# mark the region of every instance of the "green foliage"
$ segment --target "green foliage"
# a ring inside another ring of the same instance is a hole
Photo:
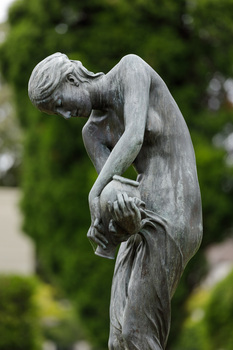
[[[199,289],[193,292],[188,299],[185,306],[186,310],[186,318],[183,324],[181,333],[179,331],[178,339],[176,343],[172,349],[175,350],[181,349],[184,350],[212,350],[213,348],[209,346],[209,341],[206,330],[205,317],[204,319],[206,305],[210,297],[210,292],[203,289]]]
[[[44,283],[40,283],[37,289],[35,297],[38,307],[39,315],[43,336],[44,339],[49,340],[56,344],[59,349],[69,349],[79,340],[84,338],[80,329],[80,325],[77,319],[73,305],[56,289],[55,289],[50,285]]]
[[[205,330],[205,326],[202,321],[200,322],[196,322],[185,325],[183,327],[180,339],[177,346],[174,347],[174,350],[180,350],[178,349],[187,350],[210,350],[213,348],[209,348]]]
[[[227,277],[211,289],[200,288],[193,292],[186,303],[186,309],[187,315],[178,339],[175,345],[172,349],[175,350],[181,349],[186,350],[210,350],[214,349],[231,350],[233,349],[233,337],[232,333],[233,321],[233,298],[232,294],[233,270]]]
[[[233,327],[233,295],[232,291],[233,279],[233,270],[227,277],[216,286],[211,294],[211,296],[206,308],[206,315],[205,320],[207,328],[207,332],[209,339],[211,349],[215,348],[219,349],[228,350],[233,350],[233,335],[232,331]]]
[[[0,335],[1,333],[0,342],[0,350],[41,350],[41,337],[36,306],[35,302],[33,298],[35,293],[36,283],[34,279],[15,276],[6,276],[2,275],[0,278]]]
[[[232,106],[227,99],[222,82],[219,91],[211,90],[209,84],[217,72],[224,80],[232,75],[233,50],[231,40],[233,32],[233,26],[231,17],[233,0],[214,1],[210,0],[184,1],[162,0],[137,0],[133,1],[117,0],[17,0],[11,8],[9,18],[10,31],[8,37],[0,49],[0,65],[5,77],[14,87],[17,113],[25,134],[25,145],[22,184],[24,195],[22,207],[25,215],[24,229],[35,240],[38,254],[39,272],[46,278],[63,287],[76,302],[79,315],[98,348],[106,348],[108,328],[108,306],[113,263],[94,256],[86,237],[90,219],[87,203],[87,194],[96,176],[84,150],[81,139],[81,128],[84,122],[77,120],[67,122],[56,117],[49,117],[41,114],[32,106],[27,96],[27,83],[32,69],[40,60],[56,51],[64,52],[71,58],[81,60],[89,70],[107,72],[118,62],[121,57],[129,53],[138,54],[158,72],[166,82],[182,111],[190,129],[195,147],[203,202],[204,226],[205,235],[202,248],[212,241],[220,240],[232,226],[231,210],[233,197],[233,178],[232,169],[225,161],[227,153],[223,145],[218,148],[213,141],[216,134],[228,136],[224,132],[226,124],[233,124]],[[184,311],[183,302],[203,272],[205,264],[200,252],[196,259],[189,263],[174,301],[174,318],[181,318]],[[177,333],[173,331],[171,335],[171,344]]]
[[[204,258],[203,254],[200,249],[189,263],[183,274],[178,287],[172,300],[171,330],[169,337],[172,350],[177,350],[173,348],[173,344],[176,340],[179,335],[184,333],[185,338],[186,336],[186,329],[184,330],[183,322],[185,318],[187,318],[190,311],[190,307],[187,311],[186,301],[189,297],[193,289],[207,273],[207,265]],[[196,306],[194,302],[193,308]],[[192,328],[189,332],[193,332]],[[197,324],[197,329],[199,327]],[[181,346],[182,350],[184,348]],[[199,348],[204,350],[204,348]],[[199,303],[196,304],[199,305]],[[189,336],[186,337],[189,338]]]

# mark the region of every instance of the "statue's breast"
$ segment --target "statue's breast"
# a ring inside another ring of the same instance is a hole
[[[116,111],[112,110],[110,110],[106,119],[105,131],[106,135],[107,141],[110,147],[113,148],[116,144],[124,132],[125,129],[124,124],[123,117],[119,116],[119,115]]]
[[[163,127],[161,118],[157,112],[152,108],[151,107],[148,111],[146,126],[145,128],[144,143],[149,144],[153,144],[158,136],[161,135]]]
[[[122,135],[124,131],[124,124],[123,117],[119,117],[121,116],[115,111],[111,109],[108,110],[104,111],[94,111],[91,116],[89,122],[92,126],[93,130],[93,133],[97,133],[99,135],[98,138],[102,140],[103,144],[107,145],[111,150],[116,144]]]

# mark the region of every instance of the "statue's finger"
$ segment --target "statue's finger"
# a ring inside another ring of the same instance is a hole
[[[145,202],[144,202],[140,199],[136,197],[133,198],[135,205],[136,203],[136,206],[140,207],[145,208]]]
[[[87,235],[87,236],[90,240],[92,236],[91,233],[91,228],[89,228]]]
[[[108,241],[104,235],[102,234],[96,229],[95,229],[93,225],[88,231],[87,236],[89,240],[99,245],[104,249],[106,249],[106,244],[108,244]]]
[[[96,231],[95,234],[95,242],[99,245],[104,249],[106,249],[106,244],[108,244],[108,241],[105,236],[98,231]]]
[[[99,239],[96,237],[93,239],[93,242],[100,246],[102,249],[106,249],[106,245]]]
[[[141,214],[139,206],[136,204],[134,200],[132,200],[131,205],[131,207],[133,211],[135,214],[136,215],[139,217],[140,216],[141,218]]]
[[[97,217],[94,222],[94,225],[92,226],[97,227],[99,224],[99,219]]]
[[[120,221],[122,217],[122,213],[120,209],[119,208],[118,201],[115,201],[113,204],[113,209],[116,221]]]
[[[124,196],[125,200],[125,204],[129,215],[130,213],[131,217],[133,215],[132,208],[132,198],[130,197],[126,194]]]
[[[114,212],[113,211],[113,209],[112,202],[110,201],[108,201],[107,206],[110,213]]]
[[[119,193],[117,195],[118,206],[119,208],[122,212],[123,214],[125,207],[125,203],[124,199],[123,194]]]
[[[109,227],[108,228],[110,232],[115,234],[117,231],[116,227],[115,226],[114,221],[111,219],[109,223]]]
[[[125,204],[129,201],[130,198],[126,192],[124,192],[123,191],[122,196],[124,200]]]
[[[87,236],[88,238],[94,242],[94,237],[95,239],[93,232],[94,230],[92,226],[88,231]]]
[[[103,233],[104,231],[103,225],[102,224],[99,219],[96,219],[93,226],[95,226],[93,227],[99,231],[99,232]]]
[[[136,205],[134,209],[133,208],[134,216],[137,217],[139,219],[141,219],[141,213],[138,207]]]

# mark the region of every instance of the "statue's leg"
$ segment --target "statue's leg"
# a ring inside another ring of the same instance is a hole
[[[110,315],[111,323],[120,331],[112,330],[110,336],[110,349],[139,350],[164,350],[166,345],[170,326],[171,300],[172,292],[180,277],[182,271],[181,258],[179,251],[174,241],[166,232],[166,228],[158,224],[154,220],[153,225],[147,225],[135,239],[133,237],[120,247],[113,280],[110,311]]]
[[[141,240],[137,246],[136,252],[130,275],[128,282],[127,294],[122,321],[122,333],[125,344],[125,349],[130,350],[164,350],[165,348],[170,326],[171,300],[168,271],[167,266],[168,261],[166,254],[166,235],[163,228],[159,225],[156,227],[147,227],[142,234]]]
[[[134,258],[136,248],[132,242],[133,238],[132,237],[129,244],[125,242],[121,244],[116,261],[114,274],[112,284],[111,296],[110,307],[110,325],[109,346],[109,350],[124,350],[126,349],[124,341],[122,335],[122,326],[125,304],[126,306],[127,294],[127,288]]]
[[[124,342],[124,349],[131,350],[165,350],[159,338],[159,332],[157,326],[151,318],[146,320],[147,316],[137,312],[137,306],[136,308],[130,303],[132,305],[127,305],[125,312],[125,321],[123,325],[122,334]],[[152,316],[155,320],[157,318]]]

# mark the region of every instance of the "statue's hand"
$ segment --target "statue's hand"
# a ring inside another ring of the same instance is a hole
[[[106,245],[108,244],[108,241],[104,235],[103,226],[101,222],[100,223],[100,219],[96,218],[94,222],[90,227],[88,231],[87,236],[91,241],[97,244],[103,248],[104,249],[106,249]]]
[[[130,236],[130,234],[121,227],[118,225],[117,225],[116,221],[115,221],[111,219],[109,223],[109,228],[108,226],[109,231],[111,234],[113,238],[112,239],[114,243],[115,244],[117,245],[125,241],[127,241]]]
[[[100,214],[100,208],[99,197],[95,197],[90,203],[91,224],[91,225],[88,231],[87,236],[91,241],[99,245],[104,249],[106,249],[106,245],[108,241],[104,235],[103,225],[102,224]]]
[[[117,200],[112,203],[113,204],[109,203],[109,211],[111,212],[112,218],[116,223],[118,225],[125,231],[130,235],[137,233],[138,233],[141,227],[141,217],[140,206],[144,203],[137,199],[138,198],[134,198],[128,197],[127,193],[117,194]]]

